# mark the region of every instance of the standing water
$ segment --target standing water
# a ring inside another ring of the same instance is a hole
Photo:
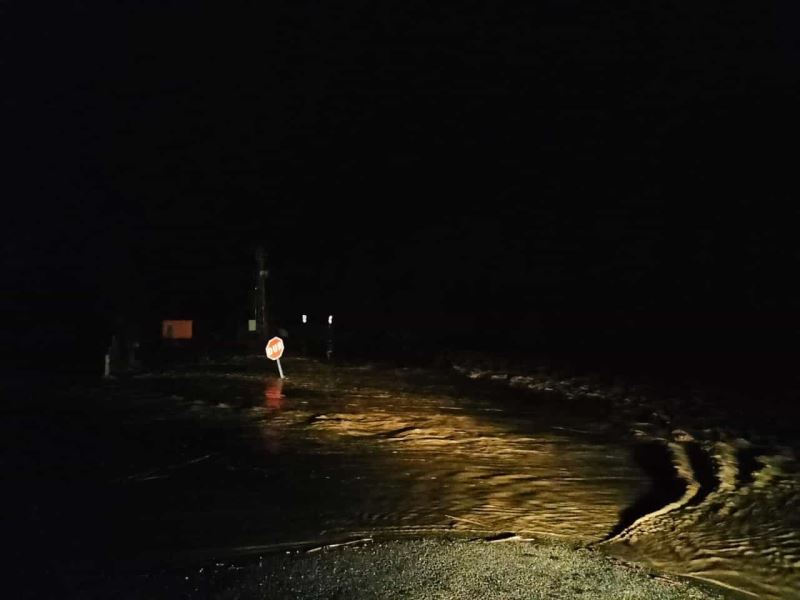
[[[291,358],[285,363],[286,381],[267,373],[269,364],[248,362],[148,375],[70,393],[30,409],[51,411],[47,421],[21,414],[6,424],[24,432],[41,453],[21,455],[21,507],[31,546],[48,541],[69,550],[51,568],[61,573],[102,563],[150,565],[257,553],[272,548],[383,534],[388,536],[510,533],[597,546],[614,554],[763,598],[791,598],[800,586],[798,501],[800,489],[796,459],[790,451],[751,447],[743,440],[704,442],[631,433],[631,424],[619,421],[602,401],[579,405],[420,371],[325,365]]]

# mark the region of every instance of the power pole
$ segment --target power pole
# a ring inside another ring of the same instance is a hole
[[[268,275],[268,271],[265,266],[266,260],[266,256],[263,247],[259,246],[256,251],[256,258],[258,270],[257,275],[257,326],[260,333],[266,337],[268,334],[268,320],[266,300],[266,279]]]

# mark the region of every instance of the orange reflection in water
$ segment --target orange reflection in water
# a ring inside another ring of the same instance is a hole
[[[279,410],[283,407],[283,401],[284,397],[282,393],[283,383],[283,379],[267,379],[264,392],[265,402],[265,406],[270,409]]]
[[[283,383],[282,379],[269,378],[265,381],[264,398],[264,406],[271,412],[276,413],[282,410],[284,402],[284,397],[282,393]],[[277,454],[281,448],[281,430],[272,423],[273,419],[271,417],[262,429],[262,438],[265,450],[270,454]]]

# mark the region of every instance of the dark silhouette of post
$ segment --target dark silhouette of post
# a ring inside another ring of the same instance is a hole
[[[266,337],[268,334],[268,320],[266,300],[266,279],[268,275],[268,271],[265,266],[266,260],[266,256],[263,247],[259,246],[256,251],[256,258],[258,267],[257,304],[257,326],[260,333]]]

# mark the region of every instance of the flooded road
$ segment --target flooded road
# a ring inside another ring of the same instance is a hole
[[[791,598],[800,596],[800,476],[796,458],[788,449],[752,448],[740,439],[739,444],[723,441],[704,444],[704,453],[692,457],[686,445],[670,444],[677,470],[682,473],[689,485],[679,499],[641,518],[607,542],[607,549],[622,557],[638,561],[646,561],[657,568],[713,582],[751,597],[766,598]],[[696,464],[704,459],[708,465]]]
[[[285,362],[286,380],[276,378],[263,361],[246,360],[120,380],[49,404],[53,413],[48,421],[22,416],[10,424],[39,444],[44,455],[15,457],[28,467],[20,511],[40,528],[27,536],[33,552],[43,546],[70,555],[51,567],[57,574],[73,568],[108,572],[109,565],[149,565],[253,554],[275,548],[377,535],[396,536],[512,533],[597,546],[610,553],[768,598],[790,598],[800,586],[797,503],[800,489],[796,458],[790,453],[747,446],[746,442],[658,439],[609,414],[609,405],[599,400],[587,405],[540,398],[489,384],[417,370],[325,365],[291,358]]]

